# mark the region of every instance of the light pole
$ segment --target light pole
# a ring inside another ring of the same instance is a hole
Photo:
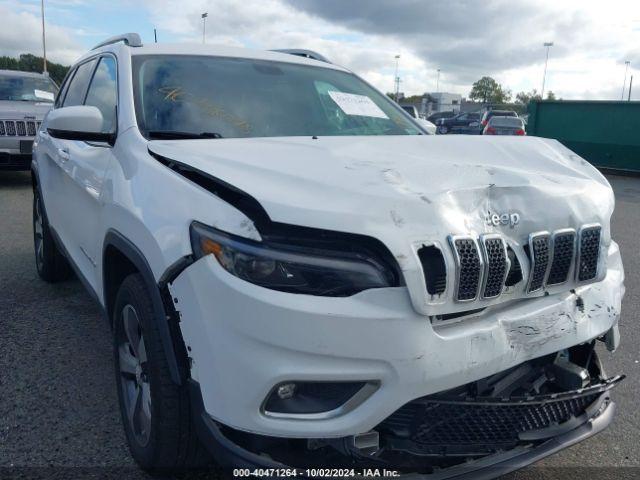
[[[622,89],[621,100],[624,100],[624,94],[626,83],[626,79],[628,71],[629,65],[630,65],[630,61],[625,61],[625,71]]]
[[[205,43],[205,39],[206,23],[206,18],[208,17],[208,13],[206,12],[205,12],[201,14],[201,17],[203,22],[202,41],[203,45]]]
[[[546,42],[542,45],[547,48],[546,49],[546,57],[543,78],[541,95],[541,99],[544,100],[544,95],[546,76],[549,53],[550,47],[554,45],[554,43],[552,42]]]
[[[398,68],[400,55],[396,55],[395,58],[395,70],[394,81],[395,99],[396,103],[398,101],[399,89],[399,85]]]
[[[439,80],[441,69],[437,69],[437,74],[436,89],[436,93],[439,93]]]
[[[41,0],[41,10],[42,28],[42,32],[43,54],[43,73],[47,73],[46,49],[45,32],[44,8],[44,0]]]

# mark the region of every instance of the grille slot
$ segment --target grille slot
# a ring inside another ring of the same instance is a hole
[[[534,292],[541,289],[544,285],[549,266],[550,256],[550,236],[548,232],[533,233],[529,237],[528,253],[531,263],[531,267],[527,292]]]
[[[421,247],[417,252],[422,266],[427,290],[430,295],[441,295],[446,289],[446,284],[447,278],[445,261],[440,249],[433,245]]]
[[[482,296],[485,298],[494,298],[500,295],[504,288],[506,277],[509,271],[510,263],[508,258],[506,246],[504,241],[499,235],[483,235],[481,238],[481,245],[483,249],[484,257],[486,263]]]
[[[597,275],[599,255],[601,235],[601,227],[598,225],[589,225],[581,228],[580,233],[577,267],[577,280],[581,282],[594,279]]]
[[[27,122],[27,134],[30,136],[35,136],[36,134],[36,123],[32,121],[28,121],[30,122]]]
[[[575,239],[576,235],[574,229],[567,229],[554,232],[552,237],[553,257],[547,282],[547,285],[556,285],[561,284],[567,281],[575,255]]]
[[[6,134],[5,123],[2,121],[0,121],[0,136],[5,136]]]
[[[457,301],[471,301],[477,299],[483,265],[476,240],[472,237],[452,236],[449,239],[453,247],[456,264],[457,277],[456,278],[456,291],[455,295]]]
[[[26,125],[24,121],[17,121],[16,124],[16,131],[18,136],[26,136]]]
[[[6,131],[8,136],[14,136],[16,135],[16,131],[15,124],[13,121],[6,121],[5,123]]]

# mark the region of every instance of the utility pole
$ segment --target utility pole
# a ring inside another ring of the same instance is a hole
[[[546,48],[546,57],[543,78],[541,96],[542,100],[544,100],[544,95],[546,76],[549,53],[550,47],[554,45],[554,43],[552,42],[546,42],[542,45]]]
[[[45,30],[44,7],[44,0],[41,0],[41,10],[42,28],[42,32],[43,54],[43,73],[47,75],[47,70],[46,49]]]
[[[441,69],[437,69],[437,74],[436,89],[436,93],[439,93],[439,80]]]
[[[628,61],[625,61],[625,71],[622,89],[621,100],[624,100],[624,94],[626,83],[626,79],[628,71],[629,65],[630,65],[630,61],[626,60]]]
[[[157,42],[157,32],[155,27],[154,29],[154,40],[156,44]]]
[[[203,23],[202,39],[202,43],[205,44],[205,40],[206,22],[206,18],[208,17],[208,13],[206,12],[205,12],[201,14],[201,16]]]
[[[628,101],[632,100],[631,99],[631,92],[633,80],[633,75],[631,75],[630,80],[628,96]]]
[[[395,65],[394,86],[394,95],[396,103],[398,101],[399,91],[399,86],[398,67],[400,55],[396,55],[395,58]]]

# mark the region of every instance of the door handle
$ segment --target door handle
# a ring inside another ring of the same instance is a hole
[[[70,156],[68,148],[59,148],[58,151],[58,155],[60,159],[64,162],[68,161],[70,158]]]

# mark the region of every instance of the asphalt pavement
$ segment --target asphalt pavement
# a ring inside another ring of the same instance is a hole
[[[113,363],[110,330],[94,303],[76,279],[51,286],[38,279],[34,262],[31,219],[32,197],[29,173],[0,171],[0,478],[25,478],[33,476],[61,478],[98,478],[106,476],[122,478],[149,478],[135,464],[128,451],[118,409]],[[627,276],[621,323],[622,344],[618,351],[612,354],[601,348],[602,358],[609,374],[625,373],[628,378],[615,390],[614,397],[618,407],[614,423],[604,432],[522,471],[509,475],[509,479],[552,479],[585,477],[595,480],[601,478],[640,478],[640,329],[638,315],[640,301],[640,177],[609,176],[616,193],[617,208],[613,218],[613,236],[621,248]]]

